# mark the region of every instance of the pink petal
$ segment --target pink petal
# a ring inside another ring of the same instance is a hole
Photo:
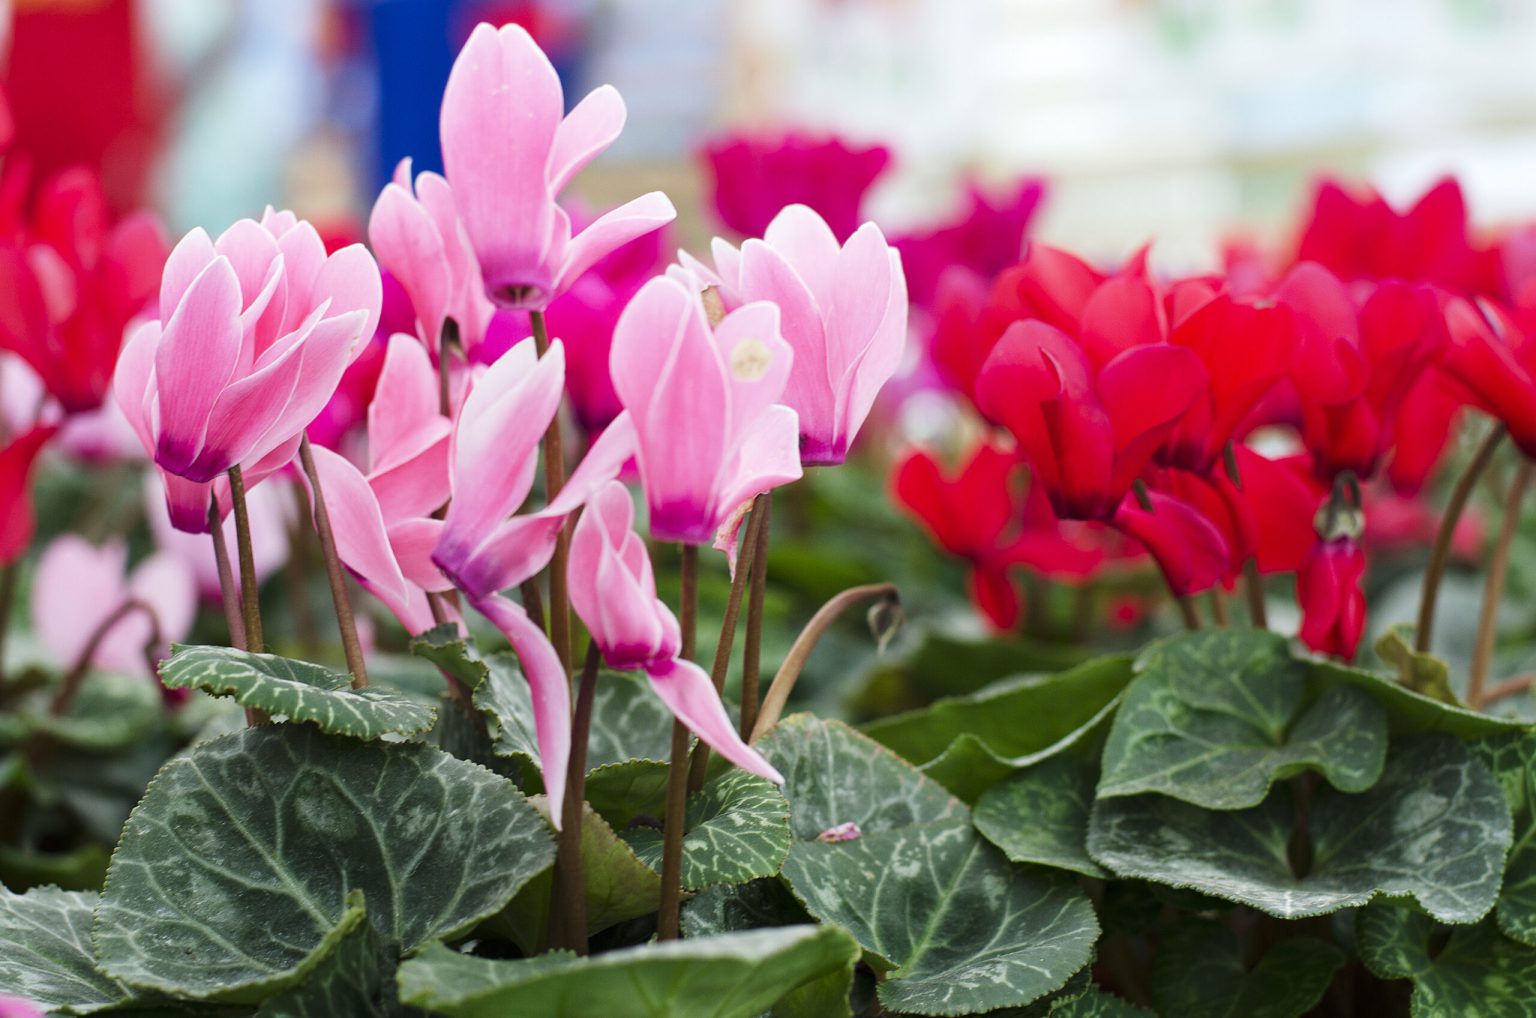
[[[429,440],[408,458],[385,470],[368,474],[369,482],[379,501],[382,512],[391,525],[396,521],[429,516],[449,501],[451,494],[448,477],[448,462],[452,429],[445,418],[438,418],[423,427],[419,435],[409,441]]]
[[[554,290],[555,294],[563,292],[594,264],[621,246],[671,222],[676,218],[676,210],[666,195],[658,191],[642,195],[603,215],[571,239],[564,252]]]
[[[200,227],[189,232],[175,245],[167,259],[161,279],[159,298],[160,313],[165,316],[178,306],[193,281],[217,255],[213,242],[205,230]]]
[[[571,708],[569,680],[552,646],[541,629],[534,625],[520,606],[499,595],[476,600],[473,605],[507,637],[518,657],[532,694],[541,771],[549,798],[551,820],[559,829],[571,740]]]
[[[809,433],[830,435],[834,431],[837,400],[832,384],[844,374],[840,364],[834,371],[824,316],[832,309],[818,304],[807,283],[779,253],[761,241],[749,240],[742,247],[741,292],[745,300],[770,301],[779,308],[781,315],[780,327],[784,339],[793,350],[792,365],[781,390],[784,402],[795,409],[801,418],[801,427]],[[775,402],[780,397],[776,394],[766,402]]]
[[[132,330],[118,360],[113,379],[113,397],[148,455],[153,455],[156,444],[146,410],[146,401],[154,396],[151,389],[155,352],[161,336],[160,322],[151,320],[143,323]]]
[[[368,236],[380,263],[399,281],[409,296],[423,332],[422,341],[435,346],[449,299],[450,279],[444,242],[430,216],[405,187],[390,183],[383,189],[373,208],[368,225]]]
[[[78,535],[64,534],[48,545],[38,560],[32,593],[32,622],[38,636],[58,664],[66,668],[73,666],[101,622],[122,603],[126,595],[124,576],[127,550],[120,540],[98,548]],[[81,597],[88,590],[90,597]]]
[[[200,452],[212,408],[230,378],[241,350],[239,282],[228,260],[217,257],[195,278],[166,324],[155,353],[155,375],[159,396],[159,430],[155,459],[163,467],[174,472],[189,467]]]
[[[328,298],[331,303],[329,314],[338,317],[354,311],[365,311],[365,318],[358,332],[359,337],[371,337],[377,329],[382,307],[382,283],[377,263],[367,249],[360,244],[353,244],[330,255],[314,279],[311,306],[318,306]],[[357,344],[357,351],[362,350],[362,344]]]
[[[313,446],[312,450],[316,468],[335,538],[338,558],[382,599],[404,600],[408,593],[406,581],[395,558],[382,514],[367,481],[359,471],[343,457],[321,446]]]
[[[556,197],[579,171],[616,140],[625,123],[626,109],[620,94],[610,85],[603,85],[589,93],[565,117],[556,130],[552,149],[549,154],[549,194]]]
[[[741,740],[707,674],[695,663],[673,659],[654,663],[646,669],[652,688],[674,716],[723,757],[744,770],[779,784],[784,782],[783,776],[756,751]]]
[[[410,337],[397,333],[390,337],[384,361],[367,414],[370,471],[382,471],[400,463],[403,454],[411,450],[411,437],[419,435],[423,426],[431,422],[447,422],[441,415],[437,373],[424,347]]]
[[[880,391],[899,367],[906,349],[909,305],[906,284],[899,253],[893,249],[887,249],[888,270],[891,281],[886,308],[862,354],[847,368],[851,376],[839,388],[844,400],[839,406],[840,436],[844,451],[850,446],[862,427]]]
[[[429,517],[420,517],[391,524],[388,531],[389,541],[401,570],[409,582],[425,590],[436,592],[450,589],[452,585],[432,560],[432,553],[440,537],[443,524],[441,520]]]
[[[555,222],[555,208],[548,186],[547,168],[563,113],[563,95],[558,76],[544,53],[521,26],[509,25],[497,30],[483,23],[477,26],[455,61],[443,96],[440,125],[445,171],[494,300],[515,302],[518,288],[552,289],[549,267],[543,265]],[[553,293],[541,294],[546,303]]]
[[[730,472],[723,482],[718,503],[722,516],[758,494],[799,479],[803,473],[799,450],[799,429],[797,416],[791,408],[776,404],[763,413],[749,430],[738,452]]]
[[[303,344],[301,374],[292,396],[276,420],[245,457],[252,460],[262,458],[296,437],[316,418],[334,393],[359,341],[367,310],[360,310],[321,321]]]
[[[808,285],[823,313],[832,305],[840,246],[836,236],[820,215],[806,205],[793,204],[781,209],[764,232],[764,241],[782,256]],[[719,263],[717,255],[717,268],[725,269]]]

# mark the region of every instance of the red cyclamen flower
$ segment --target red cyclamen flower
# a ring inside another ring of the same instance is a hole
[[[1346,536],[1327,540],[1321,538],[1297,575],[1297,599],[1304,614],[1299,636],[1311,649],[1349,661],[1354,657],[1366,621],[1366,603],[1361,583],[1365,568],[1365,557],[1357,541],[1351,537]]]

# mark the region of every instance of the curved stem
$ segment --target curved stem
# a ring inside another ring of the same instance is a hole
[[[567,675],[571,673],[571,649],[569,603],[567,580],[571,528],[569,519],[560,529],[551,561],[549,579],[549,635]],[[558,408],[546,431],[544,443],[544,461],[546,501],[553,500],[564,486],[564,459],[560,416]],[[537,354],[542,358],[548,350],[549,342],[543,311],[532,311],[529,317]]]
[[[337,621],[353,689],[365,688],[368,684],[366,664],[356,625],[324,495],[308,437],[303,435],[299,449],[302,466],[313,490],[313,520],[321,547]]]
[[[1498,616],[1503,596],[1513,541],[1519,523],[1520,507],[1531,478],[1532,462],[1523,458],[1507,493],[1503,520],[1489,564],[1467,690],[1467,705],[1475,710],[1480,709],[1485,700],[1484,689],[1496,641]]]
[[[1458,479],[1444,511],[1425,573],[1415,635],[1415,650],[1420,653],[1428,653],[1432,643],[1432,633],[1439,585],[1448,561],[1455,529],[1476,482],[1488,465],[1506,433],[1505,425],[1497,424],[1487,435]]]
[[[568,764],[566,792],[562,808],[562,825],[557,840],[550,936],[552,946],[571,950],[584,956],[588,949],[585,886],[582,857],[582,825],[590,727],[601,653],[596,642],[591,641],[588,648],[579,685],[573,716],[571,751]]]
[[[747,577],[756,570],[755,558],[756,544],[764,516],[756,510],[767,495],[758,495],[743,536],[740,555],[732,581],[713,662],[711,676],[716,694],[722,694],[731,655]],[[701,740],[694,746],[689,777],[689,792],[698,791],[703,785],[710,752],[707,744]]]
[[[148,647],[158,646],[162,638],[158,616],[151,606],[136,598],[128,598],[99,623],[63,680],[58,691],[50,704],[50,715],[57,717],[66,714],[77,697],[80,687],[103,640],[126,617],[136,611],[143,612],[151,624],[151,635]]]
[[[740,731],[744,739],[750,735],[759,712],[761,647],[773,497],[771,491],[758,495],[754,505],[754,517],[760,512],[762,520],[757,534],[750,579],[750,596],[743,656]]]
[[[1528,692],[1536,683],[1536,674],[1527,674],[1514,677],[1495,684],[1487,689],[1482,702],[1483,706],[1522,692]]]
[[[264,641],[260,614],[258,582],[256,576],[251,533],[243,474],[237,464],[228,470],[235,523],[240,574],[243,617],[248,651],[256,653],[264,652]]]
[[[750,734],[748,742],[755,742],[778,722],[803,667],[823,634],[844,611],[863,601],[877,599],[893,604],[899,604],[899,595],[894,583],[880,583],[850,588],[830,599],[812,618],[796,639],[770,686]]]
[[[663,847],[660,907],[658,913],[658,940],[678,939],[679,931],[679,913],[681,901],[681,869],[687,793],[690,733],[682,721],[673,721],[663,830]],[[684,544],[681,548],[681,593],[680,598],[681,660],[691,660],[695,652],[697,607],[698,547]]]

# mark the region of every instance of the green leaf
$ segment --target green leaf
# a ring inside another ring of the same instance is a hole
[[[974,694],[937,701],[928,707],[873,722],[864,727],[865,733],[907,760],[920,764],[924,772],[967,801],[974,801],[984,789],[1009,774],[1087,740],[1113,712],[1119,694],[1131,680],[1131,659],[1122,656],[1095,659],[1062,673],[1009,678]]]
[[[891,971],[879,988],[881,1003],[894,1012],[941,1015],[964,1014],[1026,1004],[1057,989],[1089,961],[1098,930],[1088,898],[1063,877],[1012,866],[972,829],[967,808],[912,766],[846,726],[801,715],[786,719],[760,743],[761,750],[785,776],[795,842],[784,865],[784,878],[812,915],[848,928],[878,967]],[[851,822],[858,834],[850,840],[823,842],[818,835]]]
[[[412,639],[409,645],[411,653],[430,662],[459,682],[472,692],[478,691],[489,674],[487,666],[471,643],[460,637],[458,626],[453,623],[444,623],[422,633]]]
[[[1259,805],[1273,783],[1309,769],[1317,771],[1340,791],[1363,792],[1379,778],[1387,749],[1387,723],[1384,711],[1365,693],[1352,687],[1335,687],[1306,703],[1306,665],[1291,656],[1286,638],[1263,630],[1231,628],[1181,634],[1152,644],[1136,662],[1136,675],[1113,722],[1103,752],[1103,772],[1097,793],[1100,798],[1155,792],[1219,811]]]
[[[1525,722],[1480,713],[1446,703],[1407,688],[1390,676],[1347,666],[1329,658],[1302,655],[1308,666],[1309,689],[1315,694],[1341,685],[1363,690],[1387,711],[1391,732],[1394,736],[1443,732],[1466,740],[1526,728]]]
[[[1152,1011],[1096,988],[1092,988],[1082,995],[1065,999],[1054,1004],[1049,1011],[1050,1018],[1157,1018]]]
[[[1499,928],[1508,936],[1527,945],[1536,947],[1536,733],[1501,735],[1474,743],[1473,752],[1500,782],[1512,814],[1514,839],[1507,859],[1496,911]]]
[[[164,767],[130,818],[111,866],[94,930],[98,958],[104,970],[127,983],[190,998],[253,1003],[293,983],[318,963],[336,939],[348,892],[360,889],[371,904],[369,919],[397,951],[410,951],[430,938],[454,936],[500,909],[531,877],[551,864],[554,850],[547,827],[510,781],[422,744],[359,742],[325,734],[305,725],[264,726],[203,744]]]
[[[765,878],[738,885],[716,887],[696,895],[682,905],[681,928],[684,937],[696,938],[731,932],[803,924],[811,921],[809,915],[779,878]],[[854,971],[851,967],[808,982],[785,996],[771,1010],[771,1018],[848,1018]]]
[[[1093,766],[1067,756],[1057,756],[1033,766],[996,785],[983,794],[975,807],[973,821],[980,833],[998,847],[1014,862],[1033,863],[1101,878],[1108,875],[1089,855],[1085,845],[1097,774]]]
[[[96,969],[91,944],[92,917],[99,895],[89,892],[66,892],[53,888],[37,888],[18,896],[0,887],[0,993],[17,994],[49,1009],[84,1015],[128,1002],[133,992]]]
[[[969,818],[969,810],[943,788],[898,756],[842,723],[802,714],[783,719],[757,746],[785,777],[784,796],[790,801],[792,833],[796,841],[813,841],[829,829],[852,822],[864,833],[895,830],[914,825]]]
[[[1473,1018],[1478,1015],[1502,1018],[1529,1018],[1536,1015],[1536,950],[1504,936],[1492,920],[1453,929],[1438,953],[1431,950],[1438,929],[1431,918],[1401,903],[1384,901],[1371,904],[1358,914],[1355,931],[1356,947],[1366,967],[1382,979],[1412,979],[1414,986],[1411,1005],[1412,1018]]]
[[[683,849],[682,884],[686,890],[696,891],[723,884],[737,884],[778,873],[790,848],[789,804],[771,781],[742,771],[732,770],[688,797]],[[644,863],[660,871],[663,848],[662,832],[655,828],[636,828],[621,835]]]
[[[1153,970],[1153,993],[1158,1010],[1168,1015],[1197,1015],[1212,1018],[1299,1018],[1318,1003],[1346,956],[1335,946],[1310,937],[1296,937],[1276,943],[1252,969],[1244,964],[1243,945],[1227,924],[1204,919],[1185,919],[1162,931]]]
[[[864,687],[855,694],[853,707],[863,716],[889,714],[899,711],[913,711],[940,697],[965,696],[1005,677],[1058,672],[1082,664],[1086,653],[1078,647],[1014,637],[1007,638],[958,636],[927,629],[912,635],[912,650],[897,657],[886,658],[875,665],[866,677]],[[851,584],[841,584],[831,592]]]
[[[582,861],[589,933],[596,933],[624,921],[653,913],[659,908],[661,882],[658,873],[639,859],[626,843],[589,806],[584,809],[582,825]],[[545,950],[554,872],[547,870],[530,880],[493,922],[528,955]],[[532,805],[547,819],[548,797],[540,795],[529,798]]]
[[[345,929],[331,950],[301,984],[290,987],[267,999],[253,1018],[335,1018],[343,1015],[358,1018],[405,1018],[422,1013],[399,1003],[395,978],[398,960],[373,925],[367,921],[364,897],[359,891],[348,895],[342,925]]]
[[[894,970],[878,989],[881,1002],[891,1011],[929,1015],[958,1015],[1026,1004],[1054,990],[1090,961],[1099,930],[1089,900],[1065,877],[1011,866],[965,822],[948,822],[870,834],[842,843],[800,842],[793,847],[784,869],[785,877],[813,916],[847,927],[882,967]]]
[[[791,990],[829,974],[851,970],[858,957],[858,947],[846,932],[830,926],[795,926],[659,943],[581,959],[563,951],[520,961],[495,961],[459,954],[435,943],[402,966],[399,979],[402,999],[448,1018],[504,1018],[513,1014],[553,1018],[750,1018],[763,1012]]]
[[[87,843],[64,853],[48,853],[26,850],[0,845],[0,883],[12,887],[29,887],[55,885],[65,890],[94,890],[100,888],[104,880],[110,856],[108,850],[98,843]]]
[[[160,694],[152,681],[141,675],[94,673],[85,677],[69,713],[55,717],[48,711],[46,698],[37,702],[35,711],[24,711],[22,720],[32,732],[42,734],[59,743],[95,752],[111,752],[131,747],[144,739],[161,726],[164,710]]]
[[[655,760],[632,760],[597,767],[588,772],[586,800],[614,829],[626,829],[637,820],[659,824],[664,813],[668,764]]]
[[[199,688],[220,696],[230,696],[241,705],[300,722],[310,723],[329,733],[372,739],[388,734],[410,735],[429,730],[435,722],[436,710],[399,694],[374,688],[350,689],[350,676],[307,662],[223,647],[199,646],[177,646],[160,667],[162,681],[169,688]]]
[[[1396,670],[1398,682],[1411,690],[1448,705],[1460,706],[1450,684],[1449,669],[1445,661],[1432,655],[1414,650],[1411,641],[1413,627],[1405,623],[1397,623],[1387,628],[1376,641],[1374,649],[1378,657],[1390,667]]]
[[[1159,795],[1097,800],[1091,817],[1088,846],[1092,858],[1121,877],[1138,877],[1245,904],[1284,919],[1318,915],[1364,904],[1377,895],[1413,895],[1425,909],[1446,922],[1467,923],[1480,919],[1495,903],[1511,833],[1509,810],[1497,782],[1460,741],[1446,736],[1417,736],[1394,741],[1383,776],[1367,793],[1349,795],[1320,784],[1311,797],[1308,822],[1313,858],[1310,872],[1297,876],[1286,859],[1296,815],[1289,786],[1278,786],[1260,806],[1240,811],[1211,811]]]

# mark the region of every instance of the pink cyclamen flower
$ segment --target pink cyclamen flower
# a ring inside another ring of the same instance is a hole
[[[335,535],[338,555],[367,591],[377,596],[412,635],[423,631],[435,624],[426,593],[448,588],[447,581],[429,560],[439,527],[431,515],[447,502],[451,494],[448,464],[451,423],[440,411],[436,374],[425,349],[409,335],[391,336],[385,361],[367,416],[367,459],[362,470],[334,451],[318,447],[312,450]]]
[[[782,784],[783,778],[759,753],[744,743],[726,713],[708,675],[695,663],[677,658],[681,648],[680,628],[674,614],[657,598],[652,565],[643,540],[633,531],[634,508],[626,486],[614,480],[605,485],[592,499],[577,523],[572,540],[569,570],[571,601],[611,668],[644,670],[654,691],[676,717],[722,756],[750,772]]]
[[[32,592],[33,628],[61,667],[71,668],[91,649],[90,664],[99,669],[152,676],[146,652],[153,638],[156,657],[168,654],[172,643],[186,638],[195,619],[197,595],[194,578],[185,563],[169,552],[158,552],[141,562],[127,575],[127,547],[120,539],[97,547],[77,535],[65,534],[48,545],[39,559]],[[110,626],[92,649],[91,642],[110,620]],[[130,601],[136,607],[123,610]]]
[[[607,213],[573,236],[570,219],[555,199],[575,175],[617,138],[626,118],[623,100],[610,85],[592,91],[566,115],[560,79],[547,57],[524,29],[514,24],[497,29],[483,23],[477,26],[455,61],[443,96],[440,129],[446,176],[480,266],[488,296],[500,306],[540,310],[599,259],[621,245],[675,219],[675,210],[665,195],[653,191]]]
[[[240,220],[213,242],[200,228],[187,235],[171,252],[160,288],[160,321],[146,322],[133,333],[120,359],[114,382],[116,398],[145,448],[165,476],[174,525],[199,533],[205,529],[209,483],[237,464],[245,470],[247,487],[290,462],[305,427],[322,411],[365,337],[371,337],[380,312],[381,284],[375,260],[358,244],[329,255],[311,224],[269,209],[261,221]]]
[[[657,277],[644,286],[621,315],[613,339],[611,370],[616,391],[633,421],[639,470],[649,507],[650,529],[656,539],[706,545],[743,501],[801,476],[798,419],[793,409],[778,404],[791,370],[792,350],[780,334],[779,308],[763,301],[746,304],[729,313],[714,331],[708,326],[700,296],[672,277]]]
[[[714,242],[715,273],[682,256],[700,276],[720,284],[727,307],[758,300],[770,301],[780,308],[782,334],[794,351],[793,363],[782,399],[799,415],[801,461],[808,466],[841,464],[883,385],[890,379],[901,359],[907,335],[908,301],[900,257],[874,223],[864,223],[842,246],[824,220],[804,204],[784,208],[769,225],[762,240],[748,239],[739,251],[721,239]]]
[[[459,215],[453,192],[445,177],[427,171],[418,175],[412,188],[410,159],[405,159],[397,168],[394,181],[384,187],[375,203],[369,223],[369,239],[382,268],[396,277],[410,298],[416,317],[416,334],[436,356],[445,321],[451,318],[457,327],[460,344],[471,354],[484,338],[496,309],[487,296],[476,255]]]
[[[617,474],[634,452],[634,433],[628,414],[621,414],[600,436],[555,498],[539,510],[512,516],[531,492],[541,439],[560,404],[564,380],[564,347],[556,340],[543,358],[536,359],[532,343],[518,344],[490,367],[466,399],[450,439],[449,462],[452,501],[445,519],[416,521],[411,535],[415,548],[431,547],[430,560],[512,644],[531,689],[543,779],[558,826],[570,747],[571,709],[568,677],[544,631],[530,620],[521,606],[498,593],[538,574],[550,561],[560,529],[567,517]],[[425,584],[424,568],[410,578]]]

